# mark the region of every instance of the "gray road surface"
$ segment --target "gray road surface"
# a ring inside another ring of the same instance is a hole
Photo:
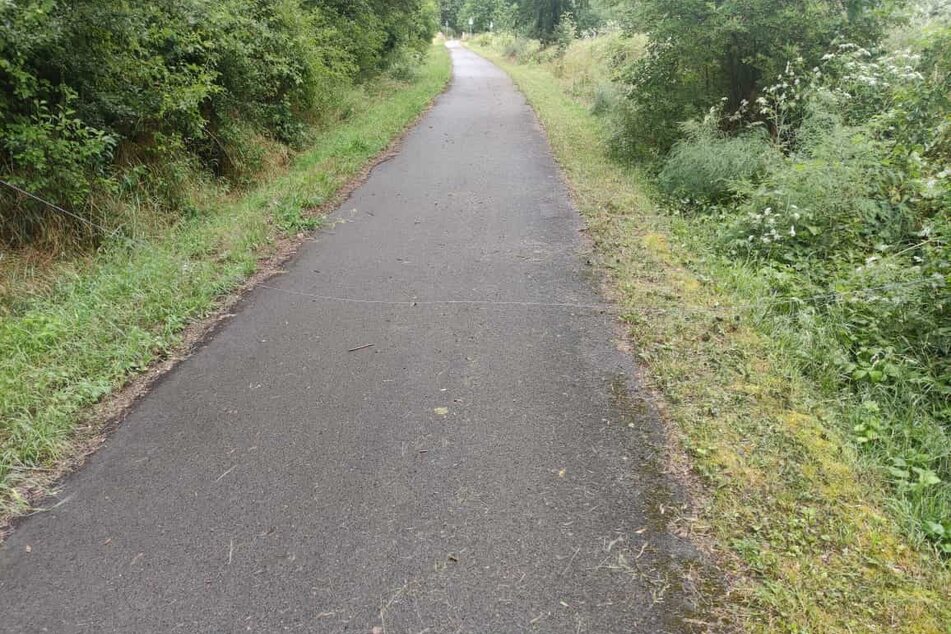
[[[671,506],[671,486],[657,464],[661,429],[640,401],[629,358],[616,349],[614,321],[585,262],[582,227],[532,111],[504,73],[471,52],[454,47],[455,82],[403,144],[331,218],[338,222],[307,244],[282,274],[248,295],[232,319],[146,396],[88,464],[63,484],[56,509],[23,520],[0,550],[0,630],[7,632],[300,631],[323,632],[649,632],[682,631],[689,608],[679,570],[696,559],[690,548],[666,532],[660,505]]]

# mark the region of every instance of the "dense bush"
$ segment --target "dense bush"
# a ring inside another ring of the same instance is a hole
[[[130,179],[148,186],[160,206],[173,209],[183,201],[161,196],[163,190],[181,191],[175,177],[199,166],[212,173],[229,175],[247,168],[257,134],[290,144],[299,143],[308,125],[326,120],[351,82],[378,71],[409,51],[427,44],[434,27],[435,6],[421,0],[361,0],[163,0],[147,3],[95,0],[6,0],[0,4],[0,170],[3,178],[97,222],[105,222],[94,195],[117,195]],[[49,209],[10,191],[0,192],[0,242],[23,244],[39,238],[51,226]]]
[[[535,62],[550,62],[553,71],[569,94],[581,100],[595,110],[605,111],[613,107],[621,94],[615,79],[619,71],[642,55],[647,44],[647,38],[641,35],[629,35],[613,23],[604,24],[598,29],[577,33],[575,22],[571,19],[565,22],[563,41],[546,47],[543,42],[511,31],[504,31],[492,34],[485,33],[475,36],[474,44],[494,50],[505,57],[520,63]]]
[[[886,150],[860,127],[847,126],[824,119],[817,125],[810,116],[803,125],[816,128],[795,152],[773,166],[757,186],[746,180],[741,186],[747,190],[725,235],[734,249],[783,262],[792,261],[800,257],[822,260],[846,256],[855,248],[865,252],[883,240],[893,241],[903,237],[901,210],[876,198],[883,185],[881,167]],[[693,157],[696,179],[700,180],[722,160],[715,149],[692,143],[679,150]],[[725,150],[741,136],[723,140],[720,146]],[[703,167],[713,157],[712,167]]]
[[[497,34],[482,34],[475,37],[474,42],[478,45],[490,47],[498,51],[507,58],[520,63],[525,63],[538,60],[538,56],[543,50],[542,42],[509,32],[504,32]]]
[[[606,25],[596,31],[587,31],[567,45],[557,61],[555,72],[565,83],[570,94],[592,104],[592,107],[606,107],[617,95],[614,82],[616,73],[643,54],[647,42],[645,37],[638,35],[630,36],[614,25]]]
[[[615,147],[624,156],[655,156],[666,151],[679,137],[679,122],[699,116],[725,98],[728,111],[733,111],[756,98],[759,92],[782,74],[789,59],[799,59],[809,67],[818,63],[832,41],[839,37],[863,45],[881,38],[890,1],[795,0],[780,2],[773,0],[730,0],[714,3],[697,0],[642,0],[634,4],[632,29],[650,34],[651,40],[647,55],[630,65],[625,74],[629,100],[615,122]]]
[[[687,196],[712,201],[718,201],[735,194],[750,181],[758,178],[778,157],[775,149],[761,129],[734,136],[725,135],[719,128],[715,110],[703,122],[689,121],[683,124],[685,139],[673,147],[658,178],[661,189],[671,196]]]

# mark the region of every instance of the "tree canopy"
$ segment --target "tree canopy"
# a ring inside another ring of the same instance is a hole
[[[518,31],[545,41],[551,40],[564,14],[572,14],[576,20],[585,23],[587,17],[595,13],[604,2],[585,0],[440,0],[441,25],[459,31],[467,31],[469,27],[469,18],[473,19],[473,30],[477,32],[488,31],[493,25],[495,29]]]

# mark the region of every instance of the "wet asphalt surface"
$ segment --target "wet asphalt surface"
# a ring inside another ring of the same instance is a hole
[[[663,435],[639,391],[629,356],[617,350],[615,320],[586,261],[582,227],[532,111],[504,73],[467,50],[454,48],[454,84],[406,139],[398,155],[381,165],[279,275],[247,295],[226,325],[142,399],[108,441],[45,505],[56,507],[22,521],[0,550],[0,632],[304,631],[319,632],[683,632],[682,618],[691,613],[681,570],[697,556],[664,528],[676,495],[659,465]]]

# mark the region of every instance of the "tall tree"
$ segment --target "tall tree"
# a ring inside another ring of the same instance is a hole
[[[440,20],[440,27],[444,29],[447,25],[450,29],[459,30],[460,25],[459,20],[459,14],[466,0],[440,0],[439,4]]]
[[[571,13],[576,16],[587,12],[589,5],[588,0],[522,0],[521,5],[524,18],[531,35],[544,41],[551,40],[556,29],[565,13]]]

